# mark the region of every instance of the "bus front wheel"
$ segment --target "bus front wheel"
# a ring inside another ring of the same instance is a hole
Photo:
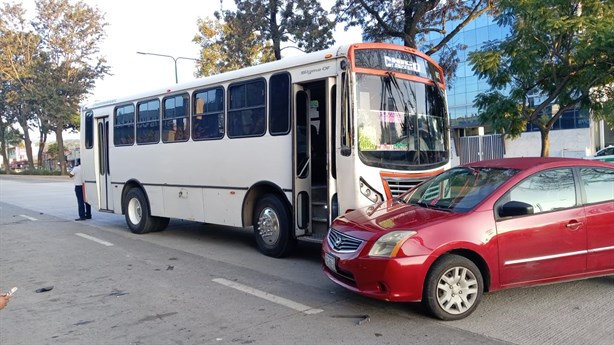
[[[271,194],[267,194],[260,199],[256,206],[253,218],[253,223],[254,231],[258,247],[261,252],[268,256],[275,257],[283,257],[289,254],[296,244],[296,240],[291,234],[291,227],[290,214],[287,208],[279,198]]]
[[[137,234],[143,234],[153,231],[158,227],[154,217],[150,215],[149,207],[143,191],[139,188],[133,188],[128,191],[124,200],[124,209],[126,222],[131,232]]]

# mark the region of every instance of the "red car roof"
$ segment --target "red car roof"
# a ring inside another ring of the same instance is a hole
[[[462,166],[477,167],[510,168],[515,169],[524,170],[538,166],[544,168],[549,167],[572,166],[589,166],[612,167],[612,163],[601,162],[592,160],[588,160],[576,158],[552,157],[519,157],[515,158],[507,158],[474,162],[465,164]]]

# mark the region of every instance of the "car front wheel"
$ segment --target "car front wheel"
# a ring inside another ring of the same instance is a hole
[[[482,275],[478,267],[470,260],[462,256],[449,254],[442,257],[433,265],[427,276],[425,284],[423,303],[428,310],[436,317],[442,320],[458,320],[464,318],[472,313],[477,307],[481,299],[483,293],[484,285]]]

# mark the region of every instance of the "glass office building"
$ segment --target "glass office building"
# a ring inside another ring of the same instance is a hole
[[[489,91],[490,87],[486,80],[480,78],[472,72],[472,67],[468,61],[468,56],[470,52],[481,49],[483,45],[489,41],[504,39],[509,33],[509,29],[498,25],[490,15],[484,15],[471,22],[458,33],[451,41],[450,46],[461,44],[465,45],[467,49],[458,51],[459,62],[455,77],[448,87],[448,98],[452,128],[464,128],[468,129],[480,126],[478,119],[478,110],[473,104],[475,97],[480,93]],[[576,110],[570,110],[564,114],[558,122],[553,126],[552,130],[564,129],[589,128],[589,113]],[[438,42],[441,38],[441,34],[431,33],[426,39]],[[536,93],[529,101],[537,104],[545,98]],[[538,131],[537,127],[529,124],[526,131]],[[545,112],[552,112],[557,105],[546,107]],[[448,32],[454,28],[457,23],[449,23]],[[437,61],[437,55],[433,56]]]
[[[481,125],[478,118],[478,109],[472,104],[479,93],[490,91],[490,86],[486,80],[480,78],[473,73],[468,58],[469,53],[481,49],[483,45],[489,41],[504,39],[510,32],[509,28],[499,26],[490,15],[485,14],[465,26],[450,42],[451,47],[461,44],[466,46],[465,50],[458,51],[459,62],[455,77],[448,86],[448,106],[450,114],[450,123],[452,127],[460,136],[471,135],[476,135]],[[564,130],[584,130],[591,138],[591,145],[595,149],[614,144],[614,135],[603,122],[597,123],[592,122],[587,111],[575,109],[565,112],[553,127],[551,131]],[[437,33],[431,33],[426,39],[430,41],[439,42],[443,36]],[[538,105],[545,97],[536,93],[529,101]],[[538,128],[530,123],[527,127],[526,132],[539,132]],[[546,107],[544,112],[549,113],[557,110],[557,104]],[[457,23],[448,23],[448,32],[454,29]],[[437,60],[437,54],[432,57]],[[590,152],[593,148],[589,148]]]

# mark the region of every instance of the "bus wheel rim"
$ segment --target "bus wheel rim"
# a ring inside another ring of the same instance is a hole
[[[129,203],[128,208],[128,214],[131,222],[136,225],[141,223],[142,218],[142,210],[141,205],[138,199],[134,198],[132,198]]]
[[[278,241],[280,234],[279,218],[277,214],[274,209],[267,207],[261,211],[258,220],[258,228],[259,234],[263,241],[269,246],[273,245]]]

